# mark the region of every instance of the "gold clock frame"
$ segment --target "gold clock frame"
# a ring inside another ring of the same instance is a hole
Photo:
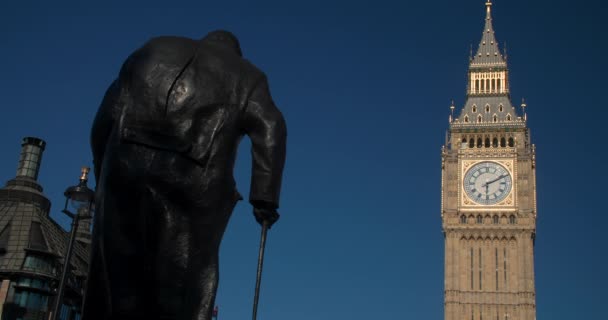
[[[475,209],[486,208],[491,211],[493,209],[502,210],[510,208],[514,209],[517,205],[516,198],[517,178],[516,162],[512,159],[486,158],[488,159],[461,160],[461,169],[459,172],[459,179],[460,186],[459,191],[460,207],[462,208]],[[512,187],[507,197],[498,203],[490,205],[482,204],[477,203],[467,195],[464,189],[464,184],[463,180],[466,173],[471,167],[482,162],[494,162],[503,166],[511,176],[512,182]]]

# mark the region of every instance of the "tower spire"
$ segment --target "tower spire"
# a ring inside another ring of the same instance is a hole
[[[496,39],[493,24],[492,12],[493,0],[485,0],[486,17],[485,17],[482,35],[476,54],[471,58],[468,72],[467,99],[461,113],[458,117],[453,117],[450,123],[454,126],[477,126],[482,123],[484,127],[492,126],[501,126],[507,123],[512,123],[518,119],[518,113],[510,100],[509,73],[506,57],[506,44],[503,56]]]
[[[471,64],[472,65],[482,65],[486,66],[491,65],[504,65],[505,61],[500,51],[495,37],[495,33],[493,27],[491,10],[492,6],[492,1],[487,0],[485,4],[486,6],[486,16],[484,28],[478,50]]]

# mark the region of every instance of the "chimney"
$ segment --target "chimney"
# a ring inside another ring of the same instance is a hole
[[[18,167],[17,172],[17,178],[25,178],[30,179],[35,181],[37,180],[41,162],[42,158],[42,154],[46,146],[46,142],[38,138],[32,137],[25,137],[22,142],[22,146],[20,158]]]

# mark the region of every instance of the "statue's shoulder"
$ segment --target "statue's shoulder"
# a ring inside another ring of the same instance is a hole
[[[153,51],[163,51],[167,50],[172,51],[188,48],[192,48],[196,46],[197,41],[189,38],[176,36],[160,36],[149,39],[138,51],[144,51],[148,52]]]
[[[243,58],[242,61],[243,68],[247,70],[256,78],[265,78],[265,73],[259,68],[251,62],[248,60]]]
[[[161,36],[150,39],[132,53],[127,59],[123,65],[120,73],[144,73],[154,69],[156,65],[168,66],[179,65],[183,64],[186,59],[191,56],[194,51],[196,44],[195,40],[183,37],[171,36]]]

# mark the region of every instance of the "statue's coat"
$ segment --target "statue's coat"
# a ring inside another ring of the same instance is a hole
[[[250,201],[255,206],[278,207],[281,178],[285,157],[286,127],[281,113],[275,106],[270,95],[266,78],[262,72],[241,57],[237,41],[226,31],[219,36],[197,40],[178,37],[163,37],[152,39],[129,57],[105,95],[94,122],[91,138],[97,182],[96,211],[91,260],[91,267],[83,311],[83,320],[150,319],[210,319],[218,281],[218,255],[219,245],[232,210],[240,196],[235,187],[233,170],[238,144],[243,135],[248,135],[252,142],[252,169]]]

